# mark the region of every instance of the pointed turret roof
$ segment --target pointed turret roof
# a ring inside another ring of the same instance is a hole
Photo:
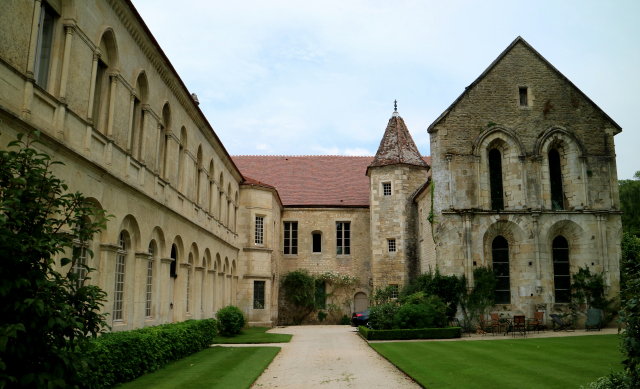
[[[389,121],[375,158],[367,168],[391,165],[400,163],[419,166],[428,168],[429,167],[420,154],[403,119],[399,115],[397,111],[395,111]]]

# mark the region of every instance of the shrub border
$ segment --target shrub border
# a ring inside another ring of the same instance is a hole
[[[403,340],[426,339],[442,339],[461,338],[462,327],[433,328],[417,329],[380,330],[372,330],[363,326],[359,326],[359,333],[367,340]]]

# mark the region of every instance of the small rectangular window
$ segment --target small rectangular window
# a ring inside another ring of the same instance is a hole
[[[528,88],[525,87],[521,87],[520,89],[519,87],[520,105],[521,106],[528,106],[528,96],[527,91],[528,93]]]
[[[388,239],[388,251],[391,252],[396,252],[396,239]]]
[[[336,224],[337,230],[337,255],[350,255],[350,222],[339,222]]]
[[[34,74],[37,84],[46,90],[48,82],[49,71],[51,60],[54,25],[54,15],[50,9],[43,3],[41,6],[38,26]]]
[[[383,183],[383,195],[386,196],[391,196],[392,193],[391,188],[391,183]]]
[[[297,236],[298,232],[297,230],[298,222],[284,222],[284,246],[283,251],[285,255],[297,255]]]
[[[253,309],[264,309],[265,307],[265,281],[254,281],[254,294]]]
[[[260,216],[256,216],[255,219],[255,244],[258,245],[263,245],[264,243],[264,218]]]
[[[397,284],[392,284],[390,285],[389,285],[391,289],[391,298],[393,299],[398,299],[399,289]]]
[[[313,252],[316,253],[320,253],[322,250],[322,246],[321,241],[322,235],[319,233],[314,233],[312,234],[313,242]]]

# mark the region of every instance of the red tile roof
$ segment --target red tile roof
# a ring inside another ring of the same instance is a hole
[[[366,175],[367,168],[373,160],[374,156],[362,157],[338,156],[268,156],[232,156],[233,161],[240,170],[247,182],[254,181],[262,185],[266,184],[274,186],[279,193],[283,206],[290,207],[298,206],[303,207],[317,206],[324,207],[369,207],[369,179]],[[430,161],[430,157],[423,157],[427,165]]]

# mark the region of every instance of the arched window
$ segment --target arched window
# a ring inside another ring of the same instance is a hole
[[[553,255],[554,277],[555,301],[557,303],[569,303],[571,296],[571,280],[570,273],[569,248],[567,240],[562,236],[558,236],[553,240],[552,247]]]
[[[214,172],[214,165],[213,158],[210,162],[209,167],[209,179],[210,177],[209,186],[209,212],[212,216],[214,211],[215,193]]]
[[[562,173],[560,155],[556,149],[551,149],[548,154],[549,162],[550,188],[551,192],[552,210],[564,210],[564,200],[562,184]]]
[[[495,292],[495,304],[511,304],[510,277],[509,254],[509,246],[507,240],[502,236],[497,236],[492,243],[492,247],[493,269],[497,277],[498,283],[497,281]]]
[[[148,85],[146,75],[143,71],[137,77],[135,90],[136,94],[134,98],[132,123],[131,127],[132,135],[130,139],[131,141],[130,147],[132,156],[137,160],[141,160],[143,154],[142,145],[143,143],[142,138],[144,135],[144,118],[145,112],[142,108],[142,105],[148,103]]]
[[[223,203],[222,205],[223,199],[223,174],[221,171],[219,178],[219,197],[218,206],[219,204],[218,211],[218,220],[221,224],[222,222],[222,213]]]
[[[201,144],[198,148],[197,154],[195,174],[195,186],[196,192],[194,196],[194,200],[198,206],[202,206],[202,200],[201,193],[202,189],[201,184],[201,175],[203,167],[202,147]]]
[[[175,244],[173,245],[172,246],[171,253],[171,257],[173,260],[170,265],[170,277],[175,278],[177,277],[176,266],[177,268],[177,249]]]
[[[152,297],[153,275],[153,269],[154,257],[156,254],[155,241],[151,241],[148,249],[150,256],[147,266],[146,289],[146,297],[145,314],[146,318],[151,318],[152,302]]]
[[[227,191],[227,208],[226,221],[226,225],[228,229],[232,229],[231,224],[230,226],[231,218],[231,208],[232,204],[231,199],[231,188],[230,183],[229,183]]]
[[[158,135],[159,137],[158,164],[158,168],[159,174],[161,178],[166,179],[167,148],[168,146],[167,133],[171,132],[171,114],[170,107],[169,103],[166,103],[163,108],[162,113],[162,117],[163,125]]]
[[[202,260],[202,265],[205,269],[201,272],[201,287],[200,300],[201,302],[200,307],[201,313],[204,313],[204,298],[205,280],[204,275],[207,269],[206,268],[206,259],[204,256]]]
[[[94,81],[93,99],[93,105],[91,108],[91,117],[94,128],[103,133],[106,133],[107,125],[107,119],[109,115],[109,96],[111,92],[111,88],[115,88],[115,85],[110,82],[109,70],[117,68],[118,58],[118,54],[116,48],[115,37],[112,30],[104,33],[99,44],[100,56],[96,64],[96,77]]]
[[[190,281],[191,267],[192,265],[193,267],[193,257],[191,253],[190,252],[188,262],[190,265],[187,269],[186,293],[186,313],[189,314],[190,310],[189,311],[190,305],[189,306],[190,295]]]
[[[491,210],[504,210],[503,182],[502,169],[502,157],[500,151],[497,149],[492,149],[489,153],[489,172],[491,200]]]
[[[118,249],[116,255],[115,280],[114,293],[113,321],[123,321],[123,303],[124,293],[125,271],[125,267],[127,251],[124,232],[120,232],[118,240]]]
[[[184,182],[184,170],[186,154],[187,142],[187,135],[185,127],[182,127],[179,147],[178,164],[177,183],[179,191],[183,192]]]

